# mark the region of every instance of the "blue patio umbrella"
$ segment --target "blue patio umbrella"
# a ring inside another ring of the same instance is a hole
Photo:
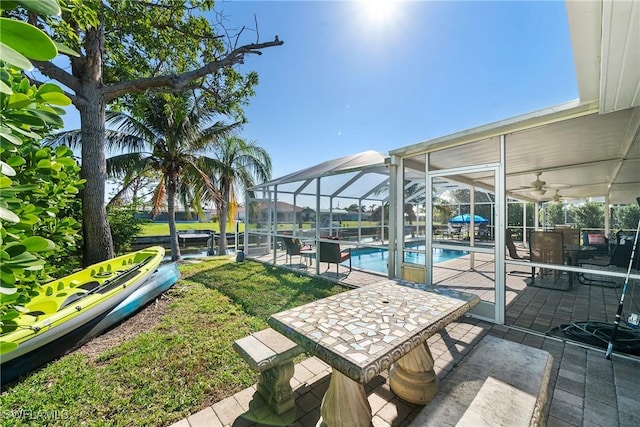
[[[468,224],[471,222],[471,218],[470,214],[461,214],[463,215],[458,215],[452,218],[448,221],[449,223],[458,224]],[[477,224],[487,224],[489,221],[483,217],[478,215],[474,215],[474,223]]]

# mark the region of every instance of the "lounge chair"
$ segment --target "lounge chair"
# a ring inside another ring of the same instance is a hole
[[[339,264],[349,259],[349,271],[352,271],[351,256],[351,248],[341,250],[338,238],[331,236],[325,236],[320,238],[322,239],[336,240],[336,242],[319,241],[319,247],[318,262],[328,262],[328,270],[331,263],[336,263],[336,275],[338,275],[338,270]]]
[[[448,230],[449,236],[460,238],[462,233],[462,228],[461,226],[457,226],[455,227],[450,224],[448,224]]]
[[[291,257],[298,254],[301,258],[301,264],[302,262],[302,251],[309,250],[313,249],[309,246],[303,245],[301,241],[297,238],[291,237],[281,237],[285,245],[286,250],[286,254],[288,257],[288,264],[291,265]]]
[[[529,257],[524,257],[519,255],[513,241],[512,234],[511,230],[507,228],[506,231],[505,236],[505,240],[509,255],[512,259],[518,260],[529,259]]]

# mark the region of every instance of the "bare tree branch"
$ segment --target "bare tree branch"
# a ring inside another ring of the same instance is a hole
[[[256,35],[256,43],[259,39],[259,28],[258,23],[257,16],[255,13],[254,16],[255,27]]]
[[[32,60],[32,62],[38,69],[42,74],[65,85],[77,93],[81,88],[81,83],[78,78],[53,63],[49,61],[40,61]]]
[[[243,63],[245,55],[250,54],[262,55],[261,49],[282,45],[284,42],[279,40],[277,35],[274,40],[270,42],[249,44],[237,48],[227,53],[222,59],[211,62],[196,70],[180,74],[137,79],[118,83],[103,87],[102,92],[103,98],[106,102],[128,93],[142,93],[152,88],[184,89],[193,81],[210,74],[218,70],[238,64]]]

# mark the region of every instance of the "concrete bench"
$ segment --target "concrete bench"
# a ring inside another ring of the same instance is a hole
[[[444,380],[434,399],[427,403],[410,425],[411,427],[434,426],[472,426],[476,427],[501,425],[508,426],[536,426],[545,424],[542,412],[546,401],[553,362],[552,356],[546,351],[491,336],[485,336],[472,352],[460,362]]]
[[[298,355],[304,352],[302,348],[283,335],[270,328],[268,328],[235,341],[233,345],[234,350],[249,364],[252,369],[260,373],[259,380],[257,384],[257,391],[273,409],[279,415],[293,408],[294,404],[293,394],[290,382],[294,372],[294,366],[293,359]]]

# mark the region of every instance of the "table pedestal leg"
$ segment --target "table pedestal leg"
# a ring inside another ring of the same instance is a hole
[[[338,371],[333,369],[329,386],[327,391],[324,395],[321,407],[321,418],[318,423],[318,426],[327,427],[332,427],[336,426],[345,427],[370,427],[372,420],[372,412],[363,385],[352,380]]]
[[[273,409],[279,415],[284,413],[294,408],[295,404],[294,398],[290,382],[295,370],[293,360],[263,371],[260,375],[257,385],[257,391]]]
[[[424,343],[405,355],[390,367],[389,374],[389,383],[392,390],[397,396],[406,401],[416,404],[424,405],[434,397],[438,390],[438,381],[435,373],[433,369],[434,364],[432,355],[426,343]]]

